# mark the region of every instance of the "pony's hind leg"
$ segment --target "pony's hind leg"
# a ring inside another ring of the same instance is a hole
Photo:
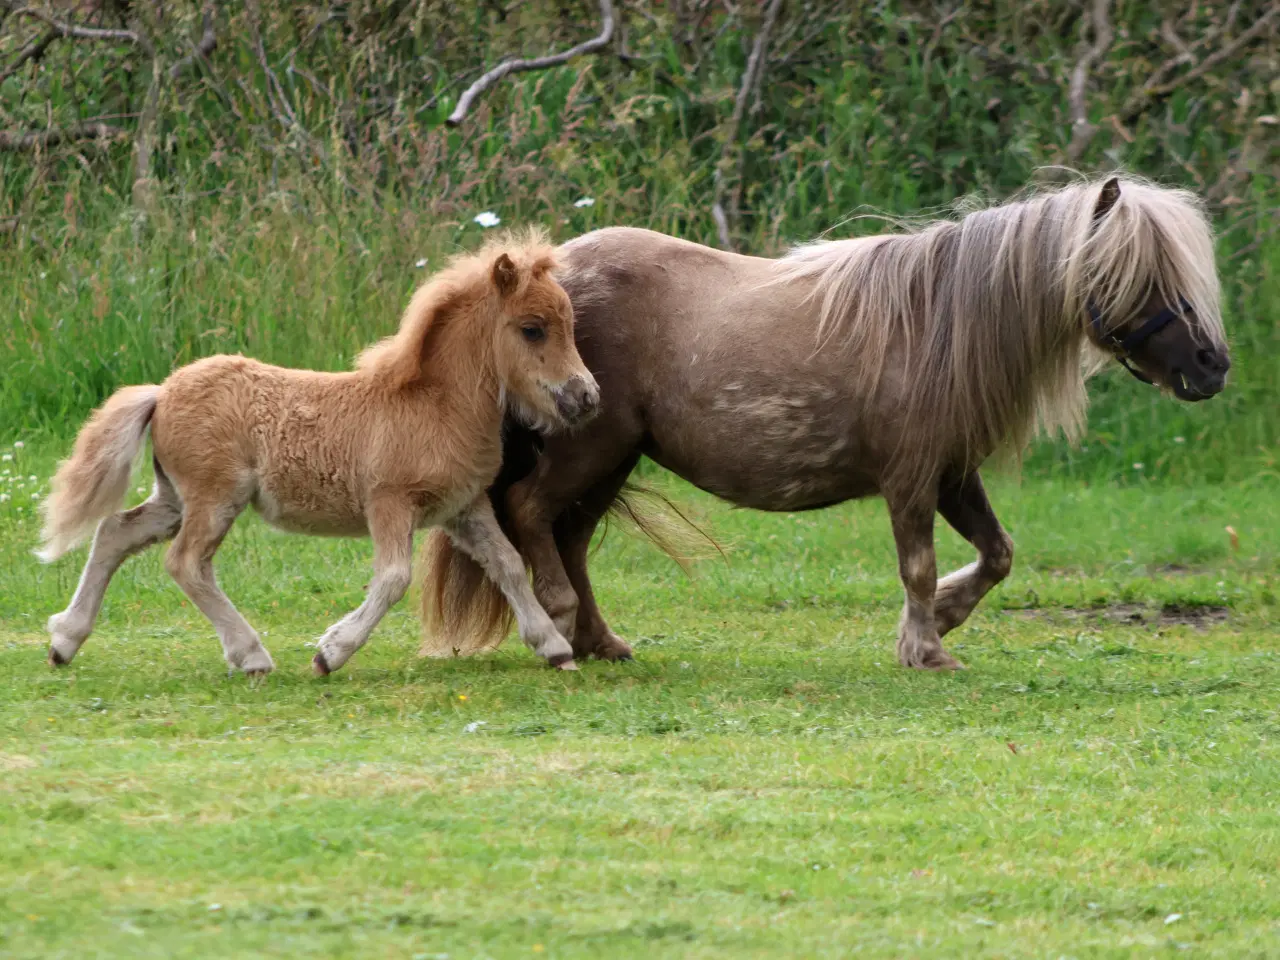
[[[535,597],[527,579],[521,556],[503,533],[487,496],[482,496],[467,510],[445,523],[443,527],[457,547],[478,563],[507,600],[515,616],[520,637],[537,655],[546,659],[551,666],[567,670],[577,669],[573,656],[573,649]]]
[[[254,676],[269,673],[275,666],[255,631],[237,610],[217,584],[212,565],[212,558],[233,522],[244,506],[244,502],[197,500],[189,498],[185,505],[182,527],[167,554],[165,564],[168,572],[191,601],[212,623],[219,637],[228,666]]]
[[[935,620],[936,560],[933,538],[934,503],[896,504],[889,499],[890,514],[898,553],[900,574],[906,596],[898,631],[897,650],[898,659],[903,666],[927,669],[957,669],[963,666],[942,648]]]
[[[633,660],[633,648],[610,629],[597,603],[589,575],[590,544],[596,528],[621,490],[639,458],[637,454],[629,458],[612,474],[586,492],[579,501],[563,513],[554,524],[555,537],[563,567],[578,601],[575,633],[572,638],[575,654],[613,661]]]
[[[109,517],[100,523],[95,534],[90,553],[72,600],[65,610],[50,617],[47,627],[52,637],[47,658],[51,665],[60,666],[70,663],[91,632],[100,610],[107,587],[113,575],[126,559],[157,542],[172,538],[182,524],[182,503],[167,477],[157,464],[155,484],[151,496],[142,504]]]
[[[318,649],[313,659],[313,671],[323,677],[344,665],[356,651],[366,643],[371,633],[389,609],[403,597],[411,580],[412,542],[417,512],[412,502],[405,498],[384,497],[374,502],[368,512],[369,529],[374,545],[374,576],[369,585],[364,602],[355,610],[329,628],[317,644]]]
[[[630,647],[607,630],[591,595],[585,571],[587,550],[593,529],[613,501],[638,459],[637,448],[641,427],[615,416],[612,422],[594,421],[572,435],[550,436],[532,472],[509,489],[505,504],[518,548],[532,570],[534,594],[561,634],[571,641],[576,656],[594,656],[604,659],[625,659],[631,656]],[[585,619],[594,628],[579,636],[578,629]],[[586,595],[579,593],[585,584]]]
[[[943,482],[940,491],[938,509],[951,526],[978,550],[978,560],[948,575],[938,583],[935,599],[935,619],[939,635],[944,635],[964,622],[983,597],[1010,573],[1013,555],[1013,541],[1001,526],[987,498],[980,476],[975,472],[956,480]]]

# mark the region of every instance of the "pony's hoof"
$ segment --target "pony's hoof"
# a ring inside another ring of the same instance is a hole
[[[65,657],[56,648],[51,646],[49,649],[47,659],[48,664],[53,667],[64,667],[70,663],[70,659]]]
[[[920,669],[938,672],[943,671],[954,671],[968,669],[965,665],[944,651],[940,651],[928,653],[923,661],[915,666]]]
[[[315,675],[320,677],[327,676],[332,672],[326,659],[323,652],[317,652],[312,661],[312,668]]]
[[[621,662],[634,660],[633,648],[620,638],[613,634],[609,634],[598,641],[595,647],[590,652],[592,657],[605,661]]]
[[[576,671],[579,669],[577,664],[574,660],[572,652],[549,657],[547,660],[548,664],[551,668],[568,671]]]

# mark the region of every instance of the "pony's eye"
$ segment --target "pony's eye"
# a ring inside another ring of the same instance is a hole
[[[544,340],[546,336],[544,329],[540,326],[529,324],[521,326],[521,332],[525,340],[530,343],[538,343]]]

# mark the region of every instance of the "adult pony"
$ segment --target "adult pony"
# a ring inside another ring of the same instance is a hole
[[[525,241],[499,241],[474,254],[461,256],[415,293],[396,334],[365,351],[353,372],[327,373],[279,368],[239,356],[212,356],[176,370],[163,384],[127,387],[114,394],[81,430],[71,457],[59,466],[47,504],[42,559],[52,560],[97,528],[91,552],[71,604],[49,620],[51,664],[68,664],[92,630],[110,578],[127,557],[158,541],[175,538],[166,558],[166,570],[215,626],[229,667],[256,675],[274,667],[259,637],[216,584],[211,558],[238,514],[250,503],[274,526],[299,532],[372,536],[375,571],[363,605],[330,627],[318,644],[312,667],[322,675],[343,666],[409,585],[414,528],[437,525],[494,579],[495,588],[515,610],[523,639],[553,666],[575,670],[571,648],[533,597],[520,558],[499,528],[485,493],[501,466],[501,429],[506,412],[544,428],[581,423],[595,412],[599,390],[574,347],[572,303],[554,277],[556,251],[536,234]],[[148,428],[152,437],[156,486],[147,502],[117,514]]]
[[[1010,570],[1014,547],[988,502],[977,468],[999,447],[1021,448],[1037,428],[1075,434],[1083,423],[1086,378],[1109,355],[1183,400],[1203,400],[1222,391],[1229,362],[1221,320],[1211,229],[1196,197],[1128,176],[1069,185],[899,234],[809,244],[776,261],[723,252],[639,229],[602,229],[563,245],[564,283],[575,305],[580,351],[601,385],[603,414],[583,430],[547,439],[539,455],[530,433],[508,437],[503,474],[489,494],[534,575],[535,593],[580,656],[626,659],[631,648],[609,629],[593,597],[587,569],[588,545],[597,522],[625,495],[624,484],[642,454],[734,505],[781,511],[808,510],[878,493],[887,501],[906,598],[896,646],[901,664],[917,668],[959,668],[940,642]],[[445,540],[435,537],[423,597],[428,652],[476,650],[500,641],[507,624],[494,616],[493,593]],[[936,511],[977,549],[978,561],[938,581],[932,539]]]

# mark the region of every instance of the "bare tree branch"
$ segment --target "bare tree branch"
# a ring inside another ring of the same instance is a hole
[[[608,45],[612,38],[615,25],[615,18],[612,0],[598,0],[602,19],[601,32],[595,37],[560,53],[528,60],[514,59],[505,61],[483,75],[463,92],[455,108],[445,122],[451,126],[458,126],[467,115],[474,100],[503,78],[513,73],[545,69],[562,64],[578,56],[599,51]]]
[[[99,122],[91,122],[66,127],[35,131],[16,132],[12,131],[0,131],[0,150],[17,151],[51,147],[61,143],[88,140],[108,140],[124,135],[127,131],[119,127]]]
[[[202,10],[202,36],[191,53],[177,61],[170,67],[169,76],[171,80],[177,80],[197,59],[204,60],[215,50],[218,41],[215,26],[215,0],[205,0]]]
[[[134,178],[132,192],[135,205],[145,208],[150,206],[153,199],[152,151],[158,125],[161,94],[165,76],[150,37],[141,29],[141,23],[135,33],[138,44],[147,56],[147,64],[151,75],[144,96],[134,137]]]
[[[31,7],[24,7],[11,10],[14,15],[24,15],[38,20],[46,24],[63,37],[91,40],[110,40],[137,44],[139,40],[138,34],[132,30],[88,28],[57,20],[50,13]]]
[[[1093,30],[1094,40],[1092,46],[1086,46],[1071,75],[1068,92],[1068,99],[1072,120],[1072,135],[1066,150],[1066,160],[1073,165],[1079,161],[1096,133],[1096,127],[1089,121],[1086,95],[1088,78],[1095,64],[1104,57],[1112,42],[1113,32],[1109,17],[1110,0],[1093,0],[1092,9],[1087,21]]]
[[[719,161],[715,172],[712,216],[717,225],[721,247],[733,250],[731,228],[736,221],[740,187],[737,181],[730,192],[728,210],[724,206],[726,183],[725,173],[738,149],[739,133],[750,96],[762,80],[769,41],[783,0],[770,0],[757,34],[745,68]]]
[[[55,31],[50,31],[38,39],[30,42],[21,50],[14,61],[0,73],[0,84],[12,76],[27,62],[40,59],[51,44],[60,35]]]
[[[1190,70],[1173,80],[1165,81],[1165,77],[1187,58],[1182,53],[1163,64],[1142,87],[1131,96],[1122,109],[1122,113],[1127,121],[1138,115],[1150,100],[1166,96],[1181,86],[1204,75],[1220,63],[1232,57],[1267,30],[1280,14],[1280,2],[1273,2],[1253,24],[1225,45],[1206,57]],[[1230,19],[1234,19],[1234,5]]]

